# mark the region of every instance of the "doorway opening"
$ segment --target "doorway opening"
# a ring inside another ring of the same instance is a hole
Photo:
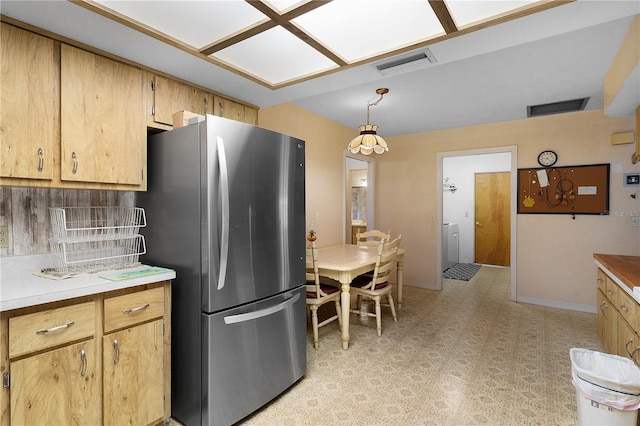
[[[375,229],[375,160],[370,157],[345,151],[345,170],[344,225],[344,242],[351,245],[355,234],[358,230]]]
[[[499,147],[437,153],[438,201],[436,234],[437,238],[436,260],[438,268],[445,268],[457,259],[450,259],[455,251],[445,243],[443,237],[451,234],[452,229],[458,232],[456,236],[458,262],[476,263],[476,235],[483,236],[476,230],[484,224],[476,219],[476,206],[476,192],[477,188],[476,177],[508,172],[507,180],[510,185],[506,195],[508,208],[505,212],[506,233],[509,239],[502,238],[510,268],[510,300],[516,301],[516,248],[517,178],[517,146]],[[436,276],[436,288],[441,290],[443,275],[441,270]],[[491,197],[497,197],[493,192]]]

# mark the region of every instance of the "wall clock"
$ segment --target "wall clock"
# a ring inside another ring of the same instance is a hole
[[[556,153],[553,151],[549,150],[545,150],[540,153],[538,157],[538,162],[541,166],[545,167],[549,167],[554,165],[557,161],[558,158]]]

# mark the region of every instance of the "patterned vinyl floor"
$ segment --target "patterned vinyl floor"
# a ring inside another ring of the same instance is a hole
[[[338,324],[334,322],[320,329],[320,349],[313,350],[312,333],[308,328],[308,368],[306,376],[275,400],[240,423],[248,426],[305,425],[577,425],[576,393],[571,381],[570,347],[602,350],[597,340],[595,314],[577,312],[510,302],[509,269],[483,266],[470,282],[444,279],[442,292],[405,286],[403,308],[394,324],[388,308],[383,308],[382,337],[377,336],[374,318],[351,315],[351,343],[348,351],[342,350]]]

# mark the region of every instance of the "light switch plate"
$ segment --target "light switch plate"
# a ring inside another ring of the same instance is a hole
[[[623,175],[623,186],[633,186],[637,187],[640,186],[640,173],[628,173]]]
[[[638,227],[640,227],[640,216],[632,216],[631,219],[631,226]]]

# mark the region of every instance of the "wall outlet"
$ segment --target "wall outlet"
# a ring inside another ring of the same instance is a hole
[[[631,226],[638,227],[640,227],[640,216],[635,216],[631,217]]]
[[[9,243],[8,226],[0,226],[0,248],[7,248],[9,247]]]

